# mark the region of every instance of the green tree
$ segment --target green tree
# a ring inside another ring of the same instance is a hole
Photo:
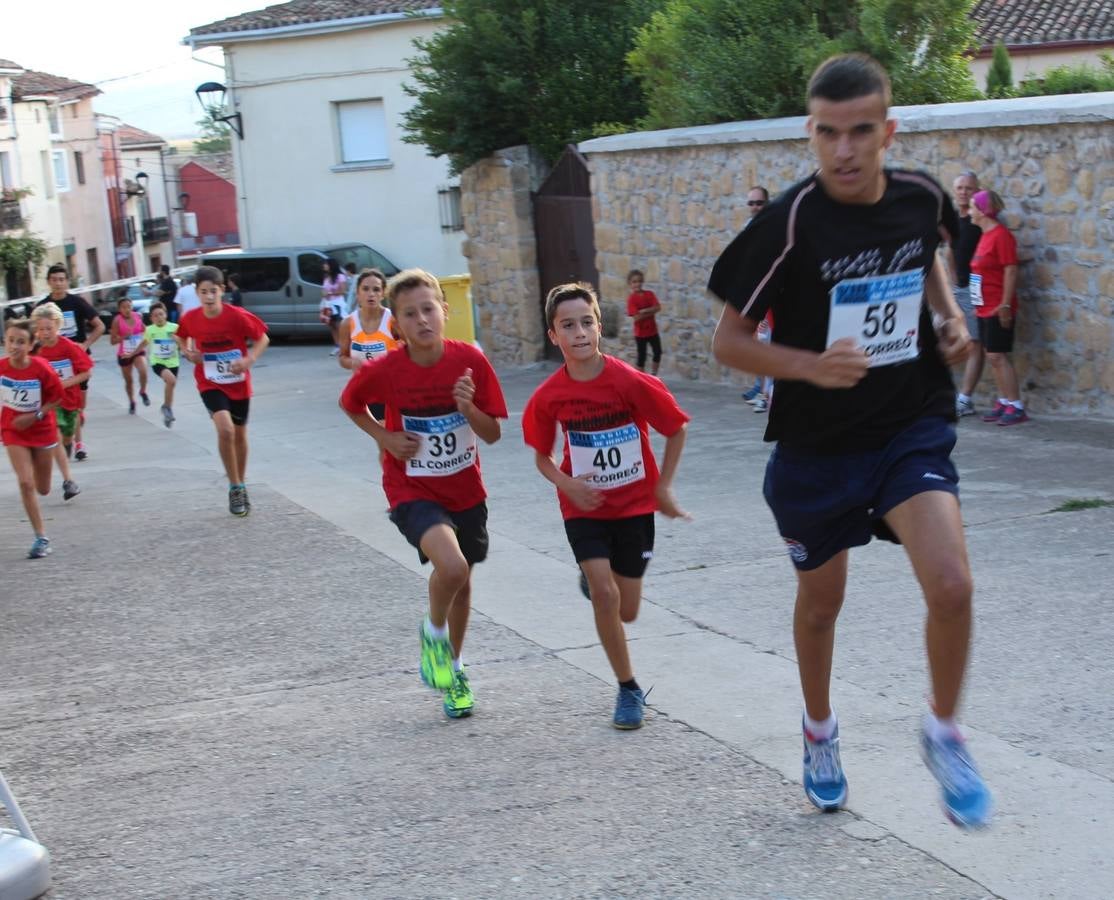
[[[986,97],[991,98],[1001,98],[1015,96],[1010,56],[1004,44],[999,40],[994,44],[991,63],[986,80]]]
[[[628,62],[646,92],[649,110],[641,126],[656,128],[804,113],[807,79],[818,63],[837,52],[859,51],[871,54],[890,70],[896,103],[925,103],[974,98],[978,95],[962,54],[971,45],[973,25],[968,16],[974,0],[856,0],[852,3],[821,0],[669,0],[639,32]]]
[[[625,59],[637,29],[661,0],[445,0],[443,7],[451,25],[429,38],[414,41],[419,55],[411,61],[414,83],[404,88],[417,102],[402,118],[407,132],[404,141],[424,145],[432,156],[446,155],[455,173],[500,148],[529,142],[551,161],[557,157],[566,143],[592,137],[598,129],[614,130],[617,123],[631,127],[646,110],[638,85],[626,68]]]
[[[213,113],[207,113],[206,116],[196,122],[201,132],[201,138],[194,140],[194,154],[204,154],[228,152],[231,148],[230,127],[225,123],[218,121]]]

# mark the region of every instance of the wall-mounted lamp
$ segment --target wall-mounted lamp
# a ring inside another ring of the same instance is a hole
[[[228,114],[225,105],[226,87],[222,84],[214,82],[206,82],[196,88],[195,93],[203,110],[215,121],[227,123],[233,129],[240,139],[244,138],[243,121],[240,112]]]
[[[136,174],[134,181],[128,180],[125,181],[125,192],[126,197],[143,196],[147,193],[147,187],[149,180],[147,173],[141,171]]]

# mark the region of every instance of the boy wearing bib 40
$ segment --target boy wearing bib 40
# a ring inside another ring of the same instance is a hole
[[[229,481],[229,512],[241,517],[249,514],[251,506],[246,487],[246,465],[248,450],[247,427],[251,393],[250,370],[269,346],[264,321],[242,308],[223,304],[224,275],[218,268],[202,265],[196,272],[197,292],[202,305],[183,314],[174,335],[182,355],[194,364],[195,380],[203,403],[210,414],[217,433],[219,453]]]
[[[537,388],[522,414],[525,443],[534,449],[537,468],[556,488],[570,546],[586,580],[595,615],[596,628],[619,685],[612,725],[619,729],[636,729],[642,725],[645,696],[634,677],[623,625],[636,619],[641,599],[642,577],[654,550],[654,511],[672,518],[687,517],[673,498],[671,484],[683,448],[688,418],[661,381],[599,351],[600,311],[594,290],[587,284],[563,284],[549,291],[545,311],[549,337],[561,350],[566,364]],[[649,426],[667,437],[660,476],[649,440]],[[559,423],[564,434],[564,452],[559,467],[552,455]]]
[[[417,268],[398,273],[388,284],[387,294],[404,346],[360,366],[340,396],[340,406],[358,427],[377,441],[382,452],[383,486],[390,508],[390,518],[419,554],[420,561],[434,564],[429,583],[429,612],[419,627],[421,651],[420,670],[423,682],[444,693],[443,710],[451,719],[471,715],[475,700],[460,657],[470,612],[471,566],[486,559],[488,548],[486,493],[481,475],[476,437],[491,445],[501,437],[500,420],[508,416],[503,394],[493,369],[482,352],[467,343],[443,339],[446,305],[437,278]],[[385,406],[385,419],[382,423],[368,412],[374,403]]]
[[[734,368],[773,376],[778,383],[765,440],[778,442],[768,462],[764,492],[798,575],[794,635],[804,702],[804,785],[807,798],[821,810],[839,809],[847,799],[847,783],[840,760],[838,728],[829,697],[836,620],[844,598],[849,550],[876,536],[903,543],[923,591],[927,609],[926,640],[933,699],[921,733],[923,757],[939,783],[947,816],[962,826],[982,826],[990,816],[990,794],[977,771],[955,722],[970,641],[972,585],[958,500],[958,474],[949,457],[955,442],[955,392],[947,366],[964,358],[970,342],[963,315],[952,296],[937,246],[957,232],[957,214],[942,187],[928,175],[882,167],[897,124],[888,115],[890,88],[887,73],[870,57],[853,54],[830,58],[813,74],[808,91],[808,128],[819,171],[781,194],[724,252],[713,268],[708,289],[726,303],[712,343],[716,360]],[[755,340],[756,329],[769,308],[776,314],[776,329],[769,345]],[[930,309],[941,319],[937,335]]]

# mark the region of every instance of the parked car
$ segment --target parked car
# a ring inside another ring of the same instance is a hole
[[[328,328],[320,322],[319,313],[324,260],[330,257],[342,267],[351,261],[358,270],[371,267],[379,268],[389,277],[397,273],[400,268],[373,248],[359,242],[321,247],[295,247],[247,250],[221,250],[206,254],[198,260],[199,264],[217,267],[235,281],[240,291],[242,306],[264,320],[272,337],[297,335],[326,336]]]
[[[149,317],[150,305],[155,299],[154,292],[157,287],[157,282],[153,280],[128,285],[126,289],[126,295],[132,302],[133,310],[141,315],[145,324],[149,324]],[[106,334],[111,327],[112,319],[117,314],[118,298],[124,287],[105,292],[103,299],[94,302],[94,307],[99,317],[105,325]]]

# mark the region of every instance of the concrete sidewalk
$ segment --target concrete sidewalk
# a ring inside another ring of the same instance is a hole
[[[427,573],[386,517],[372,446],[334,406],[344,375],[318,345],[273,347],[257,370],[252,417],[252,517],[229,517],[210,425],[191,384],[182,387],[173,431],[157,422],[157,405],[129,418],[115,372],[99,368],[91,395],[90,460],[75,467],[85,493],[66,505],[55,495],[45,503],[56,554],[43,562],[22,560],[30,536],[6,462],[0,472],[0,566],[7,576],[0,608],[0,765],[54,859],[55,897],[498,897],[509,896],[914,897],[1107,897],[1114,889],[1108,854],[1114,769],[1100,724],[1112,718],[1111,508],[1049,514],[1067,499],[1114,498],[1111,423],[1057,420],[1004,429],[964,421],[958,455],[976,584],[978,631],[965,717],[974,754],[997,794],[999,814],[992,830],[966,835],[944,822],[914,743],[925,690],[919,594],[900,548],[877,545],[856,552],[837,648],[835,695],[851,792],[848,812],[815,815],[799,788],[799,695],[790,634],[793,575],[760,494],[763,422],[725,386],[673,385],[694,420],[676,491],[695,523],[663,522],[631,651],[642,683],[655,685],[646,729],[625,735],[608,727],[614,687],[575,576],[552,489],[536,474],[515,418],[547,367],[501,372],[513,415],[499,444],[481,451],[490,497],[493,555],[478,571],[467,659],[478,699],[475,717],[451,723],[416,676],[416,631]]]

